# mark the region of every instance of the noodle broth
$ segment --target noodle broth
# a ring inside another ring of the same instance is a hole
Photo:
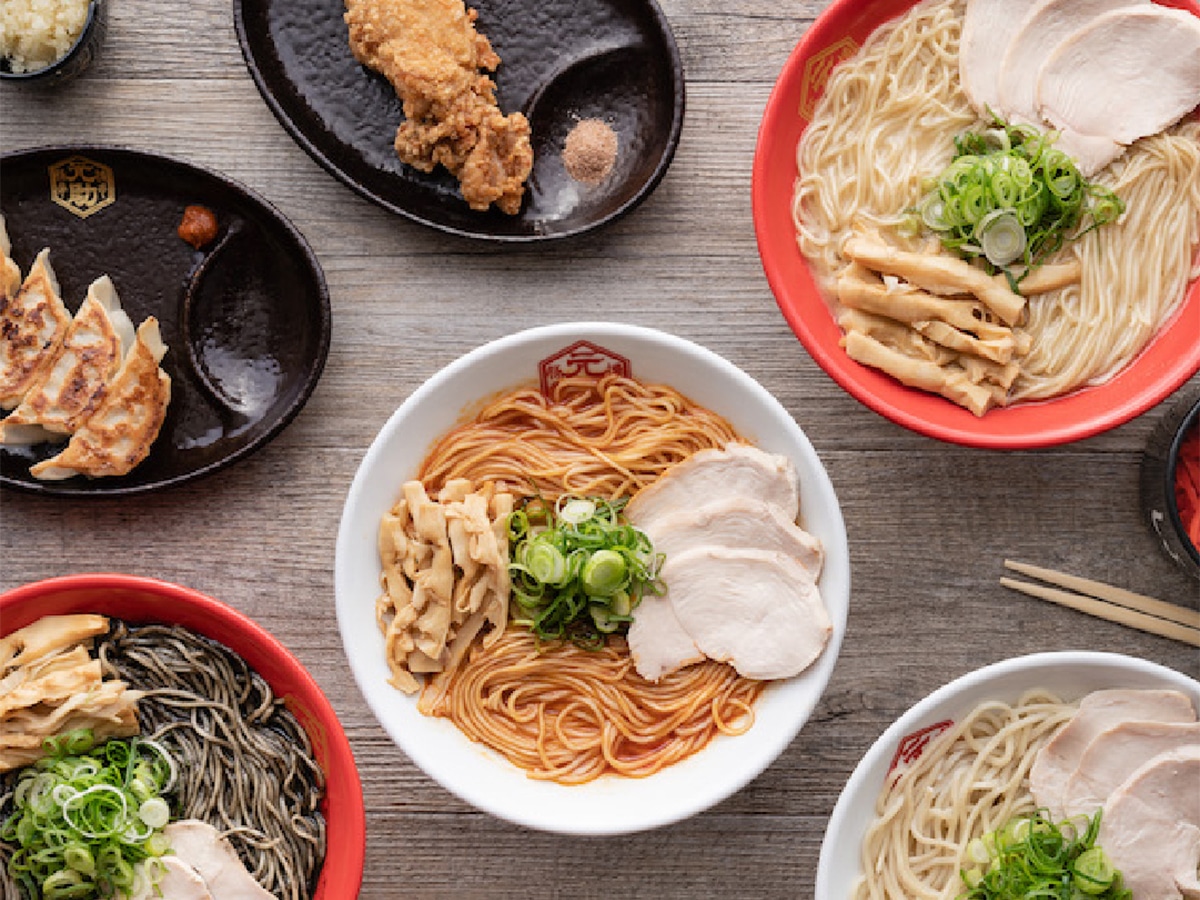
[[[1143,331],[1143,347],[1111,378],[1098,358],[1094,374],[1082,376],[1096,382],[1047,399],[994,408],[979,418],[942,397],[907,387],[882,372],[853,362],[840,344],[843,335],[829,301],[819,286],[824,268],[801,253],[793,217],[793,198],[797,173],[797,146],[808,129],[835,68],[850,59],[877,29],[916,6],[909,2],[864,3],[859,0],[836,0],[808,31],[789,59],[767,105],[754,164],[753,197],[756,232],[766,274],[785,318],[817,362],[845,389],[869,407],[904,426],[941,439],[973,446],[1000,448],[1041,447],[1084,438],[1120,424],[1163,399],[1200,367],[1200,345],[1193,339],[1200,325],[1200,289],[1193,280],[1182,297],[1168,296],[1163,319],[1149,336]],[[924,130],[918,146],[949,155],[950,148]],[[1043,395],[1039,377],[1030,379],[1022,396],[1032,398]],[[1183,0],[1170,4],[1196,11],[1196,3]],[[961,118],[968,125],[976,121],[969,109]],[[938,116],[946,131],[959,127]],[[907,155],[911,160],[922,152],[915,147]]]
[[[350,492],[339,535],[336,571],[339,623],[356,678],[381,724],[420,767],[454,793],[486,811],[530,827],[569,833],[624,833],[668,823],[707,808],[757,775],[781,752],[810,713],[831,672],[844,624],[849,585],[844,531],[831,486],[810,445],[785,410],[745,374],[698,346],[651,330],[603,324],[553,326],[526,331],[473,351],[431,379],[398,410],[371,446]],[[382,637],[373,616],[381,569],[376,545],[380,518],[390,508],[403,481],[417,477],[436,443],[481,407],[481,399],[496,397],[495,386],[529,384],[543,362],[582,341],[625,360],[640,383],[666,385],[726,420],[739,436],[770,452],[786,454],[795,461],[801,477],[802,525],[825,543],[828,562],[820,584],[836,633],[819,661],[799,677],[768,686],[754,706],[754,726],[743,736],[714,738],[699,752],[643,778],[602,777],[577,786],[537,780],[499,754],[473,742],[448,720],[421,715],[416,700],[390,687]]]

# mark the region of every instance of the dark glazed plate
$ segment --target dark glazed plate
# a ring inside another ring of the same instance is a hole
[[[277,435],[303,407],[323,369],[330,341],[330,304],[323,273],[304,237],[275,209],[246,188],[222,176],[167,157],[112,147],[63,146],[42,148],[0,155],[0,201],[15,259],[25,274],[38,251],[47,246],[68,310],[75,313],[93,279],[108,273],[135,327],[149,315],[157,316],[168,351],[161,365],[172,379],[172,396],[166,419],[148,458],[126,476],[91,480],[79,477],[56,482],[40,482],[27,472],[32,464],[58,451],[47,443],[28,448],[0,448],[0,484],[37,493],[72,496],[136,494],[184,482],[242,459]],[[217,215],[218,238],[202,250],[196,250],[176,233],[186,205],[203,205]]]
[[[394,134],[404,115],[390,83],[354,60],[349,47],[343,0],[233,0],[235,22],[246,63],[268,105],[293,138],[322,166],[367,199],[416,221],[462,236],[502,241],[529,241],[564,237],[587,231],[630,211],[655,189],[673,159],[685,111],[682,63],[667,20],[652,0],[474,0],[467,5],[478,9],[477,29],[488,37],[502,61],[495,75],[498,101],[503,112],[521,111],[530,119],[535,162],[522,208],[516,216],[471,210],[461,196],[457,181],[440,167],[429,175],[399,162],[393,148]],[[565,138],[576,120],[599,117],[616,129],[620,149],[612,175],[593,188],[568,177],[560,157]]]

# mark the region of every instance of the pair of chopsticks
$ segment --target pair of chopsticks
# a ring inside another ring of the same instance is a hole
[[[1071,590],[1064,590],[1002,576],[1000,582],[1003,586],[1110,621],[1200,647],[1200,612],[1085,578],[1006,559],[1005,568]]]

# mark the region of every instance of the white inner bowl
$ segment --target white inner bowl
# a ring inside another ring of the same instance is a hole
[[[700,812],[734,793],[769,766],[788,745],[811,714],[832,673],[846,625],[849,599],[849,558],[845,528],[833,486],[808,438],[780,403],[752,378],[714,353],[690,342],[652,329],[611,323],[568,323],[530,329],[479,347],[447,366],[414,392],[389,419],[367,452],[349,490],[337,539],[335,570],[337,616],[345,650],[359,686],[376,717],[397,745],[424,771],[452,793],[480,809],[520,825],[564,834],[620,834],[661,826]],[[742,437],[764,450],[789,456],[800,473],[802,525],[823,542],[827,557],[819,585],[835,630],[822,656],[800,676],[768,686],[755,706],[755,724],[745,735],[716,738],[701,752],[650,777],[635,779],[607,775],[584,785],[570,786],[533,780],[498,754],[469,740],[448,720],[420,715],[414,699],[389,686],[383,639],[375,621],[374,604],[380,592],[377,535],[380,519],[393,505],[404,482],[414,477],[433,442],[499,392],[538,381],[540,363],[583,340],[628,360],[631,375],[644,383],[664,383],[728,419]]]
[[[989,699],[1013,704],[1027,691],[1041,687],[1072,703],[1092,691],[1117,688],[1138,689],[1174,689],[1187,694],[1200,711],[1200,682],[1169,668],[1129,656],[1096,652],[1049,652],[1013,658],[973,671],[943,686],[909,709],[880,736],[850,776],[831,816],[821,850],[816,881],[815,900],[846,900],[862,871],[860,858],[863,839],[875,816],[876,803],[901,742],[925,728],[947,720],[955,721]]]

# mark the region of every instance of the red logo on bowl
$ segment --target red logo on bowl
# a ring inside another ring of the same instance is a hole
[[[944,720],[907,735],[901,740],[888,770],[889,774],[899,766],[907,766],[919,759],[930,742],[954,725],[953,720]]]
[[[805,62],[801,91],[799,113],[804,119],[811,121],[818,101],[822,95],[836,66],[855,55],[859,48],[855,41],[849,37],[844,37],[828,47],[816,53]]]
[[[542,360],[539,364],[540,387],[543,394],[549,398],[558,383],[564,379],[582,376],[599,378],[612,372],[626,378],[631,377],[631,364],[627,358],[587,341],[579,341]]]

